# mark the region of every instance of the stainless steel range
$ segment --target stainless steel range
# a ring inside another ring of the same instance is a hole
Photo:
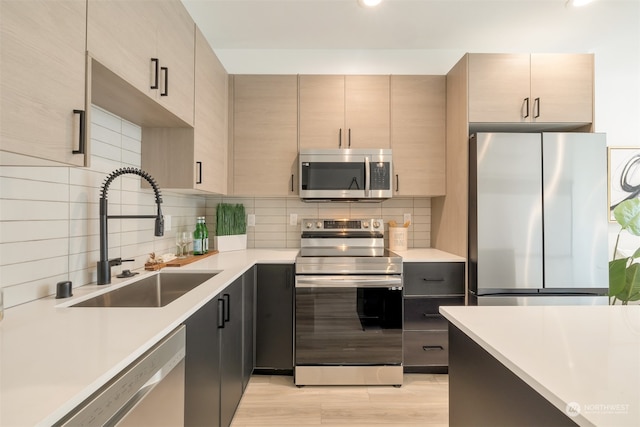
[[[402,257],[384,248],[384,222],[380,219],[306,219],[302,221],[301,249],[296,261],[295,306],[295,385],[401,385],[403,381],[402,348]]]

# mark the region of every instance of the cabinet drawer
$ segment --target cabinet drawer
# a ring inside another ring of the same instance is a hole
[[[459,297],[445,297],[423,298],[406,298],[404,301],[404,321],[403,330],[447,330],[447,321],[439,312],[439,306],[464,305],[464,297]]]
[[[404,271],[404,291],[405,295],[435,295],[464,294],[464,263],[453,262],[451,263],[405,263],[403,267]]]
[[[448,331],[423,332],[411,331],[403,333],[403,362],[404,366],[448,366]]]

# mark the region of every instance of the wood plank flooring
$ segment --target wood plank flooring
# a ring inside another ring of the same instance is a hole
[[[387,386],[313,386],[295,387],[292,376],[270,376],[254,375],[251,379],[234,417],[231,427],[284,426],[358,427],[373,426],[424,427],[426,426],[448,426],[448,374],[405,374],[403,387],[398,388]]]

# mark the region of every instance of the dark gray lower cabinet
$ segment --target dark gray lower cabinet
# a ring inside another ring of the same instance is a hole
[[[214,298],[196,312],[185,322],[186,328],[185,384],[185,426],[219,426],[220,410],[220,363],[219,330],[217,325],[218,313],[218,299]]]
[[[256,373],[293,374],[293,330],[294,264],[259,264],[257,268],[256,313],[256,329],[255,333],[256,353]]]
[[[404,278],[403,363],[405,372],[447,372],[449,348],[447,332],[448,323],[439,312],[439,306],[456,305],[464,305],[464,263],[456,262],[430,262],[425,263],[407,263],[403,264]]]
[[[241,276],[220,294],[209,302],[188,319],[185,323],[187,327],[187,339],[185,365],[185,426],[229,426],[243,393],[243,370],[244,366],[243,349],[243,279]]]
[[[254,333],[255,327],[255,313],[256,273],[256,268],[255,266],[243,274],[243,329],[243,366],[242,375],[243,391],[246,389],[255,365]]]

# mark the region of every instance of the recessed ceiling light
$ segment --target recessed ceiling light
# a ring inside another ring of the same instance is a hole
[[[378,5],[383,1],[381,0],[358,0],[359,5],[365,7],[374,7]]]
[[[590,3],[594,1],[595,0],[567,0],[567,5],[570,4],[575,7],[578,7],[583,6]]]

